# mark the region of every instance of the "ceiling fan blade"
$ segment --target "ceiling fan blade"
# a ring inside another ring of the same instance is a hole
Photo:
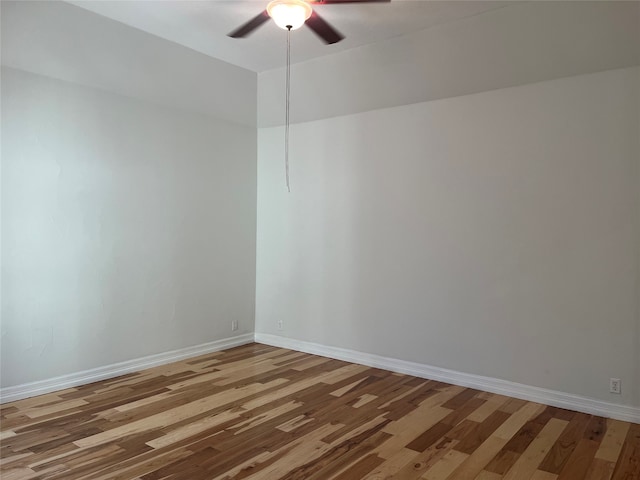
[[[392,0],[315,0],[310,3],[315,4],[340,4],[345,3],[343,4],[352,3],[390,3]]]
[[[242,38],[248,35],[264,23],[270,18],[268,12],[265,10],[259,14],[240,27],[228,34],[229,37],[236,38]]]
[[[341,41],[344,37],[327,22],[314,11],[311,16],[306,22],[306,25],[324,41],[328,44],[332,44]]]

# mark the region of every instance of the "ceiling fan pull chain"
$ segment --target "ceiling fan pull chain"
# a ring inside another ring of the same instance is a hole
[[[291,27],[288,27],[287,36],[287,55],[286,78],[286,103],[285,126],[285,166],[286,184],[288,192],[291,193],[289,175],[289,139],[290,117],[290,71],[291,67],[290,56],[290,45]]]

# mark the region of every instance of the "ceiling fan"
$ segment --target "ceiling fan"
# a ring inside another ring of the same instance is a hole
[[[341,41],[344,37],[317,13],[313,10],[312,5],[359,3],[387,3],[392,0],[273,0],[267,6],[265,10],[235,30],[227,35],[233,38],[241,38],[246,37],[271,17],[279,27],[288,30],[294,30],[306,23],[308,27],[326,43],[331,44]]]

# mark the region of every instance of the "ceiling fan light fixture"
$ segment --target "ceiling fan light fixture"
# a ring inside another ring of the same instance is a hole
[[[309,4],[302,0],[273,0],[268,4],[267,9],[268,14],[280,28],[287,30],[294,30],[300,28],[312,14],[312,9]]]

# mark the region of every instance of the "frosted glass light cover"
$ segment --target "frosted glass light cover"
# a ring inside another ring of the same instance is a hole
[[[279,27],[286,30],[290,27],[294,30],[301,27],[307,19],[311,16],[312,10],[311,6],[302,0],[275,0],[267,5],[267,11],[271,17]]]

